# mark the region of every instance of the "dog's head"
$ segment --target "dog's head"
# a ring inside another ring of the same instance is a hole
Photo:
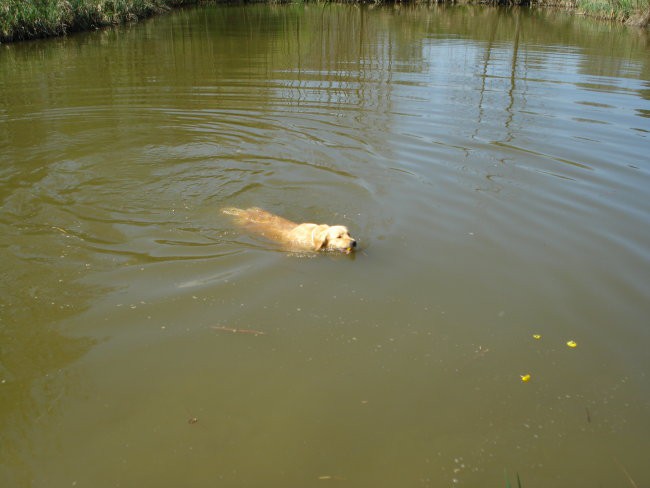
[[[319,225],[314,231],[314,235],[313,240],[316,250],[331,250],[342,251],[349,254],[353,251],[357,244],[355,239],[350,234],[348,230],[345,226],[338,226]]]

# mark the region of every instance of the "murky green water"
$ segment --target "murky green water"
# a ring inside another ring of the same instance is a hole
[[[523,487],[648,486],[647,439],[650,432],[650,197],[650,53],[646,34],[560,14],[481,8],[362,8],[344,5],[259,6],[188,9],[128,27],[39,42],[0,46],[0,274],[0,484],[4,487],[312,487],[503,487],[519,478]],[[347,224],[362,246],[356,256],[295,256],[238,229],[218,210],[225,206],[259,206],[294,220]]]

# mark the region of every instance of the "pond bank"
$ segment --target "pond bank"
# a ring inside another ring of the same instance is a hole
[[[215,0],[0,0],[0,43],[46,37],[58,36],[73,32],[94,29],[139,20],[174,8],[201,3],[215,2]],[[530,0],[470,0],[466,3],[506,4],[510,5],[557,6],[574,10],[578,13],[603,19],[614,20],[646,28],[650,23],[650,0],[544,0],[540,1]],[[371,3],[383,3],[383,0],[377,0]],[[283,0],[270,0],[281,4]],[[446,3],[442,1],[433,3]],[[457,3],[453,0],[449,3]]]
[[[72,32],[88,30],[135,21],[181,6],[199,3],[201,0],[0,0],[0,42],[6,42],[63,35]]]

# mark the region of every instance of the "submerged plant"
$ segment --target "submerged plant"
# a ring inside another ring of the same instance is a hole
[[[504,469],[505,481],[506,485],[504,486],[507,488],[512,488],[509,478],[507,474],[507,470]],[[520,478],[518,473],[517,471],[516,476],[517,488],[522,488],[522,486]]]

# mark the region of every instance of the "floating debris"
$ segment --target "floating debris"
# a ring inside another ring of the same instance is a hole
[[[475,351],[477,359],[479,357],[483,357],[489,350],[488,348],[484,348],[483,346],[479,345],[477,349]]]
[[[568,347],[573,348],[577,347],[577,343],[575,341],[571,340],[566,343]]]
[[[533,334],[533,338],[537,340],[541,339],[542,336],[539,334]]]
[[[531,375],[529,374],[525,374],[527,375],[520,375],[521,381],[524,382],[529,382],[531,378]]]
[[[232,328],[221,326],[211,326],[212,329],[234,333],[245,334],[259,335],[263,335],[266,334],[262,331],[249,329],[242,329]]]

